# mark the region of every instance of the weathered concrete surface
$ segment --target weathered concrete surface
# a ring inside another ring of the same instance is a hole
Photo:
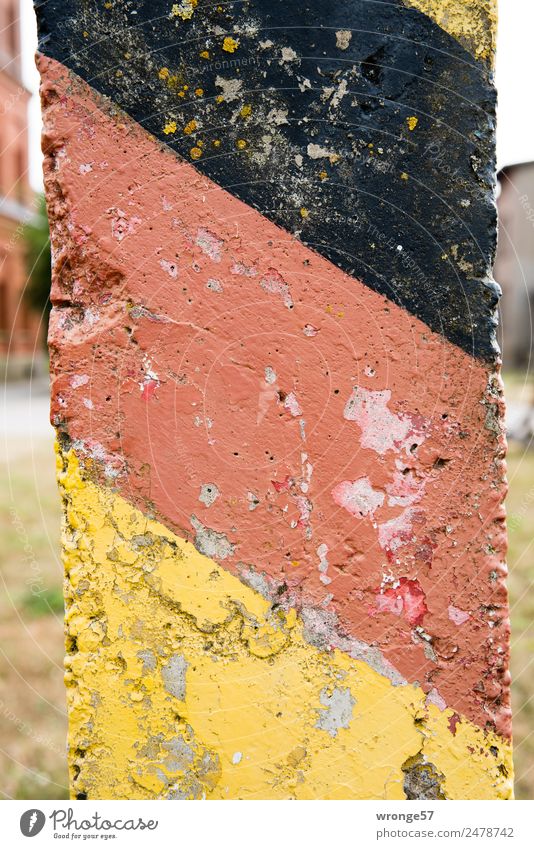
[[[400,799],[407,798],[506,798],[510,792],[510,760],[506,742],[448,708],[437,707],[418,686],[396,686],[366,663],[336,649],[325,651],[310,645],[303,620],[292,606],[274,605],[162,525],[148,518],[119,496],[83,477],[72,449],[59,458],[59,478],[66,502],[65,563],[68,578],[67,651],[72,786],[74,795],[91,798],[244,799],[256,798],[337,799],[370,798]]]
[[[50,338],[53,373],[52,420],[59,432],[61,481],[65,504],[72,793],[93,798],[508,798],[511,793],[510,725],[504,511],[505,476],[501,386],[493,350],[493,315],[473,319],[471,348],[451,327],[466,308],[445,285],[450,308],[445,315],[410,273],[402,284],[416,299],[402,305],[386,298],[370,277],[362,282],[310,239],[203,169],[208,143],[183,116],[166,114],[161,143],[143,127],[121,91],[113,92],[130,116],[55,59],[42,56],[45,174],[54,245],[54,302]],[[473,170],[470,192],[486,242],[476,244],[484,276],[491,260],[493,220],[491,154],[489,168]],[[402,246],[374,224],[367,242],[382,245],[374,267],[381,277],[395,272],[396,253],[418,249],[409,237]],[[455,241],[450,247],[457,273],[470,279],[468,305],[478,311],[489,285]],[[190,2],[165,11],[174,24],[203,19],[202,9]],[[394,172],[386,191],[401,205],[405,173]],[[397,5],[395,13],[436,34],[434,23]],[[49,3],[40,25],[53,39],[57,3]],[[243,113],[252,94],[227,88],[233,108]],[[491,116],[478,115],[484,144],[492,149]],[[166,143],[179,128],[194,156]],[[115,3],[111,29],[127,18],[129,3]],[[464,201],[464,172],[451,184],[451,198]],[[479,66],[468,60],[490,93],[485,51]],[[301,222],[316,214],[325,236],[328,217],[302,205]],[[337,31],[340,50],[364,36]],[[377,121],[372,147],[388,135]],[[439,117],[428,124],[426,142],[441,125]],[[222,139],[232,116],[224,116],[216,132]],[[451,158],[472,154],[458,142]],[[335,199],[325,194],[321,203],[335,213]],[[414,188],[419,216],[427,208]],[[474,77],[460,80],[475,91]],[[255,4],[260,14],[273,4]]]
[[[428,16],[395,0],[383,4],[358,0],[307,0],[306,4],[275,0],[214,4],[154,2],[71,0],[66,11],[64,0],[46,0],[41,13],[42,48],[119,105],[141,125],[205,175],[354,277],[422,319],[429,326],[477,357],[494,360],[494,314],[499,290],[490,278],[496,219],[493,197],[495,173],[494,141],[495,95],[489,63],[477,60]],[[420,3],[446,21],[454,33],[475,42],[486,56],[493,34],[487,1],[474,0],[461,12],[459,3]]]

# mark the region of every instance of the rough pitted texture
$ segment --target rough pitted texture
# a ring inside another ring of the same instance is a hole
[[[243,137],[254,104],[240,86],[221,87],[220,158],[208,153],[207,135],[165,113],[165,130],[146,132],[155,112],[151,73],[176,109],[212,109],[214,99],[188,87],[152,48],[169,26],[213,27],[213,9],[185,0],[148,24],[142,3],[136,31],[127,28],[130,3],[114,3],[88,21],[93,2],[77,3],[64,31],[63,59],[80,73],[41,55],[46,187],[54,248],[53,310],[50,333],[53,390],[52,419],[60,440],[60,479],[65,502],[70,733],[73,793],[92,798],[508,798],[511,793],[510,724],[504,510],[505,479],[502,390],[497,367],[484,359],[493,347],[490,312],[476,325],[477,357],[456,335],[455,315],[468,313],[444,278],[439,298],[426,300],[424,312],[396,301],[306,237],[302,228],[314,214],[312,205],[298,208],[299,228],[279,216],[278,194],[293,191],[293,159],[279,159],[279,186],[264,181],[271,212],[231,183],[251,167],[258,150]],[[462,177],[448,178],[447,197],[478,220],[480,271],[490,265],[493,237],[491,121],[476,109],[472,116],[489,157],[468,199],[461,191]],[[398,25],[446,48],[467,65],[459,91],[474,96],[479,83],[492,98],[487,69],[422,14],[391,3]],[[384,232],[371,198],[360,203],[369,219],[379,275],[392,279],[397,253],[423,251],[405,220],[391,214]],[[338,160],[307,142],[307,155],[327,176],[316,181],[303,158],[300,184],[325,206],[317,220],[331,244],[347,235],[332,225],[341,200],[327,189]],[[92,46],[107,13],[109,33],[121,24],[132,41],[120,43],[131,70],[116,65],[113,86],[106,71],[86,82]],[[252,10],[271,15],[273,2],[250,4],[231,32],[194,50],[235,52],[259,36]],[[472,308],[484,310],[485,288],[457,239],[450,252],[471,286]],[[457,162],[474,173],[464,144],[452,142],[435,154],[441,171]],[[57,54],[57,2],[42,10],[43,48]],[[334,32],[340,52],[369,48],[357,27]],[[446,213],[424,206],[414,187],[416,220],[434,220],[453,239]],[[414,174],[404,172],[383,191],[400,209]],[[262,130],[287,145],[286,125],[261,112]],[[143,67],[144,118],[126,98]],[[292,56],[287,51],[263,68],[275,86]],[[374,60],[364,63],[371,84],[384,92],[389,84]],[[306,85],[291,102],[312,117],[324,99],[306,100]],[[396,57],[408,69],[426,53],[412,44]],[[410,108],[402,132],[408,137],[422,129],[420,115]],[[416,303],[423,296],[412,267],[403,284]],[[325,134],[340,130],[330,103],[320,120]],[[375,134],[388,135],[377,106],[366,113]],[[355,174],[389,173],[354,158]],[[369,142],[372,155],[391,163],[385,144]],[[428,144],[440,134],[436,121],[424,130]],[[434,275],[446,260],[427,254]],[[435,174],[422,162],[420,176],[431,184]],[[396,228],[403,229],[403,244],[387,242]],[[357,122],[359,98],[347,111]],[[360,3],[349,4],[357,24]]]

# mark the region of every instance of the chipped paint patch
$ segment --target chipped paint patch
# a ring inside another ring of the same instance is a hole
[[[183,655],[173,655],[162,668],[161,672],[164,683],[165,690],[174,697],[181,701],[185,700],[186,690],[186,672],[188,664]]]
[[[212,483],[202,484],[199,497],[199,501],[200,501],[207,507],[211,507],[216,500],[220,494],[218,487]]]
[[[345,405],[344,416],[347,421],[355,421],[361,429],[361,445],[383,455],[392,450],[399,451],[405,444],[410,436],[412,440],[421,439],[423,435],[422,429],[415,426],[412,419],[405,415],[400,415],[392,413],[388,405],[391,399],[391,390],[375,391],[356,386]]]
[[[351,515],[361,518],[369,515],[373,516],[375,511],[383,505],[385,498],[384,493],[373,489],[368,476],[355,481],[344,481],[337,485],[332,491],[332,496],[336,504],[347,510]]]
[[[199,228],[197,232],[196,243],[200,248],[202,252],[216,263],[220,263],[223,244],[222,240],[206,228]]]
[[[316,727],[326,732],[333,737],[337,736],[339,729],[345,729],[349,728],[355,701],[349,689],[345,688],[334,687],[331,693],[326,689],[323,689],[320,695],[320,699],[321,705],[325,708],[318,711],[318,716]]]
[[[402,577],[381,588],[377,593],[375,602],[378,613],[390,613],[396,616],[404,616],[410,625],[421,625],[428,610],[424,593],[417,580],[412,580]]]
[[[274,270],[270,269],[266,275],[260,280],[260,285],[267,293],[279,295],[282,299],[285,306],[289,309],[293,309],[293,303],[288,284],[285,282],[280,273]]]

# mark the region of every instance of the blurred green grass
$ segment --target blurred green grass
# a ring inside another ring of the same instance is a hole
[[[534,569],[534,450],[526,450],[522,446],[510,445],[508,457],[509,492],[507,502],[509,545],[508,563],[509,569],[509,588],[512,631],[511,659],[514,742],[515,746],[516,797],[520,799],[534,799],[534,670],[533,666],[534,638],[534,595],[533,591]]]
[[[63,627],[62,570],[59,555],[60,504],[55,479],[55,461],[51,439],[42,438],[35,440],[10,440],[7,463],[5,457],[0,464],[0,531],[3,543],[0,555],[0,799],[68,799],[66,756],[66,709],[63,679]]]

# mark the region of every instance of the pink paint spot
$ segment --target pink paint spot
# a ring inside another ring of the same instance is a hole
[[[257,271],[252,267],[247,266],[240,262],[234,262],[231,268],[231,273],[235,275],[243,276],[248,277],[253,277],[257,276]]]
[[[311,514],[312,506],[311,502],[306,497],[302,496],[298,496],[296,499],[296,503],[299,510],[299,519],[296,527],[304,528],[308,528]]]
[[[285,306],[289,309],[293,307],[293,303],[288,285],[279,273],[273,269],[269,269],[268,273],[264,276],[260,282],[261,287],[268,293],[281,295]]]
[[[406,507],[410,506],[420,501],[423,496],[426,484],[426,480],[419,480],[411,469],[406,472],[396,471],[393,482],[385,486],[388,494],[388,505]]]
[[[157,380],[149,379],[143,383],[141,390],[141,397],[146,401],[150,401],[154,397],[156,390],[159,386],[159,382]]]
[[[286,476],[285,480],[281,482],[272,480],[271,482],[277,493],[290,491],[289,490],[293,483],[293,479],[289,476]]]
[[[76,389],[85,385],[88,383],[90,379],[88,375],[83,374],[81,375],[74,375],[71,377],[70,384],[73,389]]]
[[[141,397],[146,401],[150,401],[154,396],[157,389],[160,385],[160,381],[158,376],[153,369],[149,358],[146,355],[143,362],[145,373],[143,380],[139,384],[141,392]]]
[[[168,273],[170,277],[176,279],[178,275],[178,267],[176,263],[168,261],[162,259],[159,264],[162,269]]]
[[[223,241],[210,231],[204,228],[199,228],[197,232],[196,245],[200,248],[202,252],[215,262],[219,263],[221,260],[221,253],[223,245]]]
[[[389,410],[387,405],[391,398],[391,390],[373,391],[359,387],[355,387],[345,406],[344,418],[349,421],[355,421],[359,426],[362,432],[361,445],[383,455],[390,450],[400,451],[402,447],[409,448],[408,437],[412,443],[420,444],[423,438],[423,421],[415,423],[415,417],[404,415],[395,415]]]
[[[458,626],[460,626],[466,622],[470,618],[470,614],[455,607],[451,605],[448,608],[448,618]]]
[[[111,223],[111,230],[113,238],[120,242],[127,236],[135,233],[137,226],[142,223],[141,219],[135,216],[130,219],[127,216],[125,212],[118,208],[112,207],[107,210],[107,213],[113,215]]]
[[[389,553],[394,553],[401,547],[412,541],[414,536],[413,527],[413,523],[421,513],[411,508],[407,508],[398,516],[380,525],[378,529],[379,543],[383,550]]]
[[[295,393],[291,392],[285,397],[284,404],[284,408],[289,411],[292,416],[295,417],[302,415],[302,410],[297,399]]]
[[[355,517],[361,518],[370,515],[372,516],[377,509],[383,505],[385,497],[382,492],[374,490],[368,477],[364,477],[354,481],[344,481],[340,483],[333,489],[331,493],[335,503],[342,507]]]
[[[445,710],[447,708],[447,704],[440,694],[436,688],[432,688],[427,695],[425,702],[426,705],[433,704],[441,711]]]
[[[402,577],[395,584],[379,590],[375,602],[378,613],[391,613],[397,616],[403,615],[410,625],[418,625],[422,624],[424,617],[428,612],[425,599],[425,594],[417,580],[412,580]]]

